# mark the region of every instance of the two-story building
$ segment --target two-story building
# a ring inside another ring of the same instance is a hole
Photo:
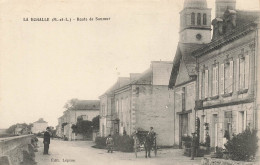
[[[48,122],[44,121],[43,118],[40,118],[38,121],[34,122],[33,123],[33,127],[31,129],[32,133],[40,133],[46,131],[46,129],[48,126]]]
[[[74,126],[77,122],[79,118],[86,120],[92,121],[93,118],[99,115],[100,105],[100,101],[98,100],[76,100],[73,105],[66,110],[62,118],[63,124],[62,122],[61,130],[63,127],[63,135],[69,139],[67,140],[82,140],[83,138],[84,137],[80,134],[77,134],[73,133],[72,128],[71,128],[74,123]]]
[[[113,107],[111,111],[112,120],[110,126],[110,134],[118,133],[122,135],[124,134],[131,135],[138,129],[143,130],[148,130],[153,126],[155,131],[158,135],[158,145],[162,145],[167,146],[173,145],[173,115],[169,109],[169,97],[171,97],[171,91],[168,90],[168,84],[171,72],[172,62],[162,61],[152,61],[149,69],[144,72],[140,74],[130,74],[127,84],[118,87],[113,90],[113,99],[114,103],[112,103]]]
[[[259,73],[259,18],[260,12],[252,11],[240,11],[235,9],[235,0],[224,1],[216,1],[216,18],[212,21],[213,29],[213,37],[211,42],[203,47],[193,52],[194,58],[195,56],[197,60],[198,78],[198,86],[196,108],[198,109],[197,116],[200,120],[200,141],[204,143],[206,134],[210,136],[211,142],[210,140],[211,147],[224,147],[225,139],[225,134],[229,134],[229,136],[240,133],[247,128],[251,128],[258,129],[257,116],[258,118],[259,95],[258,88],[260,84],[258,83]],[[209,126],[207,130],[205,128],[205,123]]]
[[[115,96],[114,91],[119,88],[129,83],[130,79],[127,77],[119,77],[116,83],[109,89],[103,94],[99,97],[100,101],[100,134],[102,137],[107,136],[110,134],[114,134],[118,133],[119,129],[115,129],[118,128],[118,122],[117,124],[118,118],[115,112]]]

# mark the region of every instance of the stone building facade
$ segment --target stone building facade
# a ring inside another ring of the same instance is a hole
[[[220,5],[225,7],[224,13],[220,13],[217,5],[216,12],[217,17],[212,21],[213,29],[213,37],[210,43],[192,53],[197,58],[198,74],[198,86],[196,106],[198,110],[196,116],[200,122],[200,141],[204,143],[206,134],[210,135],[210,147],[223,147],[226,141],[225,134],[229,134],[229,136],[240,133],[247,128],[254,129],[258,128],[257,117],[259,102],[257,99],[257,93],[259,85],[257,79],[257,71],[259,54],[258,49],[259,38],[258,34],[259,28],[259,18],[260,12],[244,11],[240,11],[235,9],[233,0],[228,3],[224,3]],[[205,123],[209,124],[209,129],[205,131]],[[229,8],[228,4],[234,5]]]
[[[212,39],[210,33],[210,10],[206,10],[207,6],[206,0],[185,0],[184,5],[184,10],[180,12],[181,20],[185,20],[181,23],[180,38],[173,64],[171,78],[169,82],[169,88],[173,88],[175,95],[174,94],[175,132],[175,144],[181,144],[181,137],[186,134],[191,135],[193,132],[200,136],[200,142],[205,142],[206,136],[210,135],[210,147],[223,147],[226,141],[224,137],[227,134],[231,135],[240,133],[247,128],[255,129],[259,129],[259,121],[256,116],[259,116],[259,90],[257,90],[259,75],[259,54],[258,50],[259,44],[259,17],[260,13],[257,11],[240,11],[235,8],[236,4],[236,0],[216,0],[216,18],[212,20],[213,30],[213,34]],[[198,31],[197,35],[191,35],[195,29]],[[188,31],[189,35],[183,36],[184,31]],[[207,35],[206,40],[202,40],[203,36],[201,34]],[[201,27],[205,23],[209,28]],[[195,92],[186,93],[196,88]],[[190,102],[188,108],[186,102]],[[182,15],[187,15],[184,19]],[[204,13],[208,16],[203,17]],[[187,89],[189,85],[191,89]],[[204,21],[205,17],[208,20]],[[198,32],[203,31],[203,33]]]
[[[44,121],[43,118],[40,118],[39,120],[33,123],[33,125],[32,130],[31,128],[32,133],[40,133],[46,131],[46,129],[48,126],[48,122]]]
[[[129,83],[130,79],[127,77],[119,77],[116,83],[102,95],[99,97],[100,101],[100,134],[102,137],[107,136],[110,134],[113,134],[118,133],[119,130],[117,125],[115,124],[112,125],[112,123],[116,123],[117,120],[116,119],[118,118],[115,112],[115,97],[114,90],[115,90]]]
[[[76,124],[79,118],[83,118],[81,119],[86,120],[92,121],[93,118],[99,115],[100,107],[100,101],[98,100],[77,100],[74,105],[73,105],[65,111],[64,110],[63,116],[59,118],[59,124],[62,124],[58,127],[61,129],[61,134],[59,135],[62,135],[70,140],[82,140],[83,138],[84,137],[80,134],[77,134],[73,133],[72,128],[71,128],[73,124]]]
[[[158,145],[166,146],[173,145],[173,115],[169,109],[169,102],[170,92],[167,85],[169,80],[172,66],[172,62],[160,61],[152,61],[150,68],[141,74],[130,74],[130,76],[127,84],[121,86],[113,90],[113,99],[114,103],[111,103],[112,107],[111,112],[110,134],[115,134],[117,133],[122,135],[124,134],[131,135],[137,130],[149,130],[150,127],[154,127],[155,132],[158,134]]]

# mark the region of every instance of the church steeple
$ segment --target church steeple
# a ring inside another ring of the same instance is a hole
[[[224,13],[227,9],[235,10],[236,8],[236,0],[216,0],[216,8],[215,10],[216,18],[222,18]]]
[[[199,43],[197,44],[209,43],[211,40],[211,9],[207,7],[207,1],[205,0],[185,0],[184,3],[184,7],[182,11],[180,13],[180,29],[179,36],[180,34],[180,39],[179,39],[181,43]]]

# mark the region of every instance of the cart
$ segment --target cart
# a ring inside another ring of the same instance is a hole
[[[149,131],[136,131],[133,137],[134,139],[134,150],[136,158],[137,158],[137,156],[138,152],[146,150],[145,149],[144,145],[146,137],[147,136]],[[155,157],[157,154],[157,146],[156,137],[156,133],[154,133],[153,142],[152,148],[151,151],[154,151]]]

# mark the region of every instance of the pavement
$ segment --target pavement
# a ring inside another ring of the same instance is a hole
[[[156,158],[152,152],[152,158],[144,158],[145,153],[144,151],[138,152],[138,157],[136,158],[134,153],[126,153],[115,151],[112,153],[107,153],[107,151],[103,149],[97,149],[90,146],[96,145],[91,141],[73,141],[51,140],[49,155],[43,155],[43,146],[42,139],[39,139],[38,146],[39,144],[38,152],[36,152],[36,161],[38,165],[86,165],[90,164],[97,165],[154,165],[199,165],[201,161],[201,158],[195,158],[195,160],[190,160],[190,157],[183,156],[183,150],[179,149],[162,149],[158,150]]]

